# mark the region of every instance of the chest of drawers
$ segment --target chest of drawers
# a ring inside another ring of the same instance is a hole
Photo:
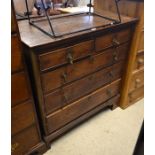
[[[34,28],[28,25],[27,21],[20,21],[19,26],[25,54],[30,75],[31,75],[31,80],[35,94],[36,104],[39,113],[45,141],[49,144],[49,143],[62,134],[106,107],[110,107],[115,108],[119,102],[122,79],[128,56],[128,51],[130,46],[130,42],[136,21],[137,20],[126,17],[123,17],[123,21],[121,24],[99,29],[94,32],[86,32],[55,39],[50,38]]]
[[[40,154],[44,152],[45,152],[46,148],[45,142],[43,142],[43,141],[39,127],[37,116],[31,89],[28,74],[24,62],[22,51],[20,39],[18,31],[18,26],[16,25],[16,21],[14,17],[13,10],[12,11],[12,16],[11,43],[11,94],[11,154],[14,155],[23,155]]]

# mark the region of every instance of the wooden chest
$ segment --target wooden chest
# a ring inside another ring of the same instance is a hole
[[[36,154],[42,153],[46,150],[46,146],[41,137],[41,135],[36,114],[35,106],[34,103],[30,86],[28,75],[25,66],[22,53],[20,40],[17,27],[15,17],[14,19],[13,9],[12,12],[12,19],[11,40],[11,74],[11,106],[12,106],[11,111],[11,138],[12,136],[11,143],[11,154],[14,155],[20,155],[31,154],[38,153]]]
[[[139,81],[139,79],[144,79],[144,75],[141,70],[144,72],[144,24],[144,2],[143,0],[139,1],[135,1],[127,0],[125,1],[120,1],[119,4],[120,13],[123,15],[127,15],[127,16],[139,18],[139,21],[137,25],[136,24],[136,29],[134,33],[134,38],[133,36],[132,44],[130,50],[130,54],[127,65],[126,69],[125,78],[124,76],[123,86],[124,86],[121,92],[121,97],[120,106],[121,108],[125,108],[133,104],[138,101],[144,97],[144,82],[143,80]],[[102,10],[107,10],[112,12],[116,12],[116,9],[113,4],[113,0],[103,0],[105,1],[100,0],[96,0],[94,1],[95,5],[95,11]],[[134,83],[140,83],[141,87],[142,88],[133,87]],[[135,79],[135,75],[136,76],[140,77],[137,79]]]
[[[24,49],[24,51],[32,81],[40,116],[42,121],[42,126],[44,130],[44,137],[46,142],[49,143],[62,134],[99,111],[106,107],[111,107],[115,108],[119,102],[122,78],[126,64],[132,34],[136,20],[124,16],[122,23],[97,30],[94,32],[88,32],[71,35],[61,38],[53,39],[32,27],[29,26],[27,21],[19,21],[19,26]]]

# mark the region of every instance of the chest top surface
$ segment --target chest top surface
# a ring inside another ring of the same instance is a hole
[[[105,22],[105,25],[107,21],[108,20],[104,19],[102,21],[96,16],[92,17],[88,19],[88,17],[79,16],[78,19],[73,16],[61,18],[58,20],[53,20],[54,26],[54,28],[56,32],[60,32],[62,34],[67,32],[68,31],[81,30],[79,29],[90,27],[88,26],[98,27],[95,29],[89,30],[76,33],[68,35],[65,35],[61,37],[57,38],[52,38],[49,36],[45,34],[36,28],[32,26],[28,23],[28,20],[24,20],[18,21],[19,29],[21,37],[22,42],[26,45],[31,48],[33,48],[44,45],[54,44],[59,42],[68,41],[73,39],[80,38],[85,36],[89,36],[89,37],[93,36],[97,32],[109,30],[113,28],[120,27],[123,25],[136,23],[137,19],[125,16],[121,16],[122,21],[120,24],[116,24],[103,27],[101,27]],[[113,13],[105,11],[103,12],[102,10],[102,14],[109,17],[109,16],[116,20],[117,16],[117,15]]]

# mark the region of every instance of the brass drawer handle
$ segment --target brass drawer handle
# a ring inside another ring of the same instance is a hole
[[[113,78],[113,76],[114,76],[112,71],[110,71],[109,74],[109,76]]]
[[[89,59],[92,64],[94,61],[94,57],[92,56],[90,56]]]
[[[115,38],[113,38],[112,42],[114,46],[119,46],[120,44],[120,42]]]
[[[73,64],[73,57],[70,51],[67,55],[67,59],[70,64]]]
[[[13,152],[19,147],[19,143],[15,143],[11,145],[11,152]]]
[[[68,100],[68,99],[67,95],[64,94],[63,96],[66,103]]]
[[[139,60],[138,58],[138,63],[141,64],[145,61],[141,58]]]
[[[113,57],[114,60],[117,61],[118,61],[118,59],[117,52],[114,52]]]
[[[64,72],[61,76],[61,77],[63,80],[65,84],[67,81],[67,74],[65,73]]]
[[[138,86],[141,82],[141,80],[137,78],[135,81],[135,88],[138,88]]]

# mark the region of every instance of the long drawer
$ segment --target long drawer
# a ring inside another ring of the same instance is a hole
[[[144,85],[144,69],[140,69],[142,70],[139,70],[133,73],[131,80],[130,89],[129,87],[129,92],[132,92],[133,90],[138,88]]]
[[[17,71],[23,69],[22,57],[21,50],[19,42],[19,37],[18,39],[17,35],[12,35],[11,40],[11,70],[12,72]]]
[[[35,123],[35,119],[34,112],[33,108],[34,108],[32,104],[33,104],[32,101],[28,101],[26,102],[16,106],[11,109],[11,134],[13,135],[19,132],[24,129],[25,129],[30,126],[34,123]]]
[[[144,68],[144,52],[141,52],[137,54],[134,66],[134,70],[138,70],[142,68]]]
[[[123,71],[124,63],[125,65],[124,61],[122,61],[112,66],[94,73],[86,77],[76,81],[69,85],[67,85],[62,88],[58,89],[55,91],[49,94],[45,95],[44,101],[45,99],[45,105],[46,113],[48,114],[63,107],[64,106],[91,92],[101,87],[106,84],[115,80],[121,78]]]
[[[47,125],[49,133],[51,133],[56,130],[60,128],[71,121],[79,117],[97,106],[101,104],[112,97],[118,94],[119,92],[121,80],[118,80],[114,82],[101,88],[90,94],[76,101],[60,110],[56,111],[56,112],[51,114],[46,117],[47,121]]]
[[[93,52],[94,48],[94,41],[92,40],[89,41],[83,42],[70,47],[60,49],[53,51],[48,52],[44,54],[40,54],[39,56],[40,70],[47,70],[47,69],[63,65],[68,63],[69,64],[75,63],[73,62],[78,59],[83,58],[89,55]]]
[[[11,102],[12,106],[18,105],[17,104],[30,98],[30,94],[29,90],[26,76],[25,72],[18,72],[20,73],[12,74],[11,81],[11,98],[12,104]]]
[[[41,139],[40,139],[38,131],[36,126],[34,125],[30,127],[23,131],[12,137],[11,142],[11,154],[14,155],[24,155],[30,151],[34,147],[40,143]]]
[[[101,37],[96,38],[95,44],[96,50],[96,51],[100,51],[112,46],[117,46],[130,40],[131,36],[131,29],[127,28],[129,29],[125,29],[114,33],[115,32],[109,33]]]
[[[64,84],[71,82],[89,74],[95,71],[100,69],[111,65],[118,62],[118,61],[123,60],[126,58],[128,53],[127,54],[129,44],[127,43],[128,44],[123,44],[123,45],[116,48],[111,48],[97,55],[91,56],[90,58],[83,60],[80,61],[72,65],[68,65],[64,67],[62,67],[56,70],[42,74],[41,77],[42,81],[42,85],[44,93],[46,93],[63,85]]]

